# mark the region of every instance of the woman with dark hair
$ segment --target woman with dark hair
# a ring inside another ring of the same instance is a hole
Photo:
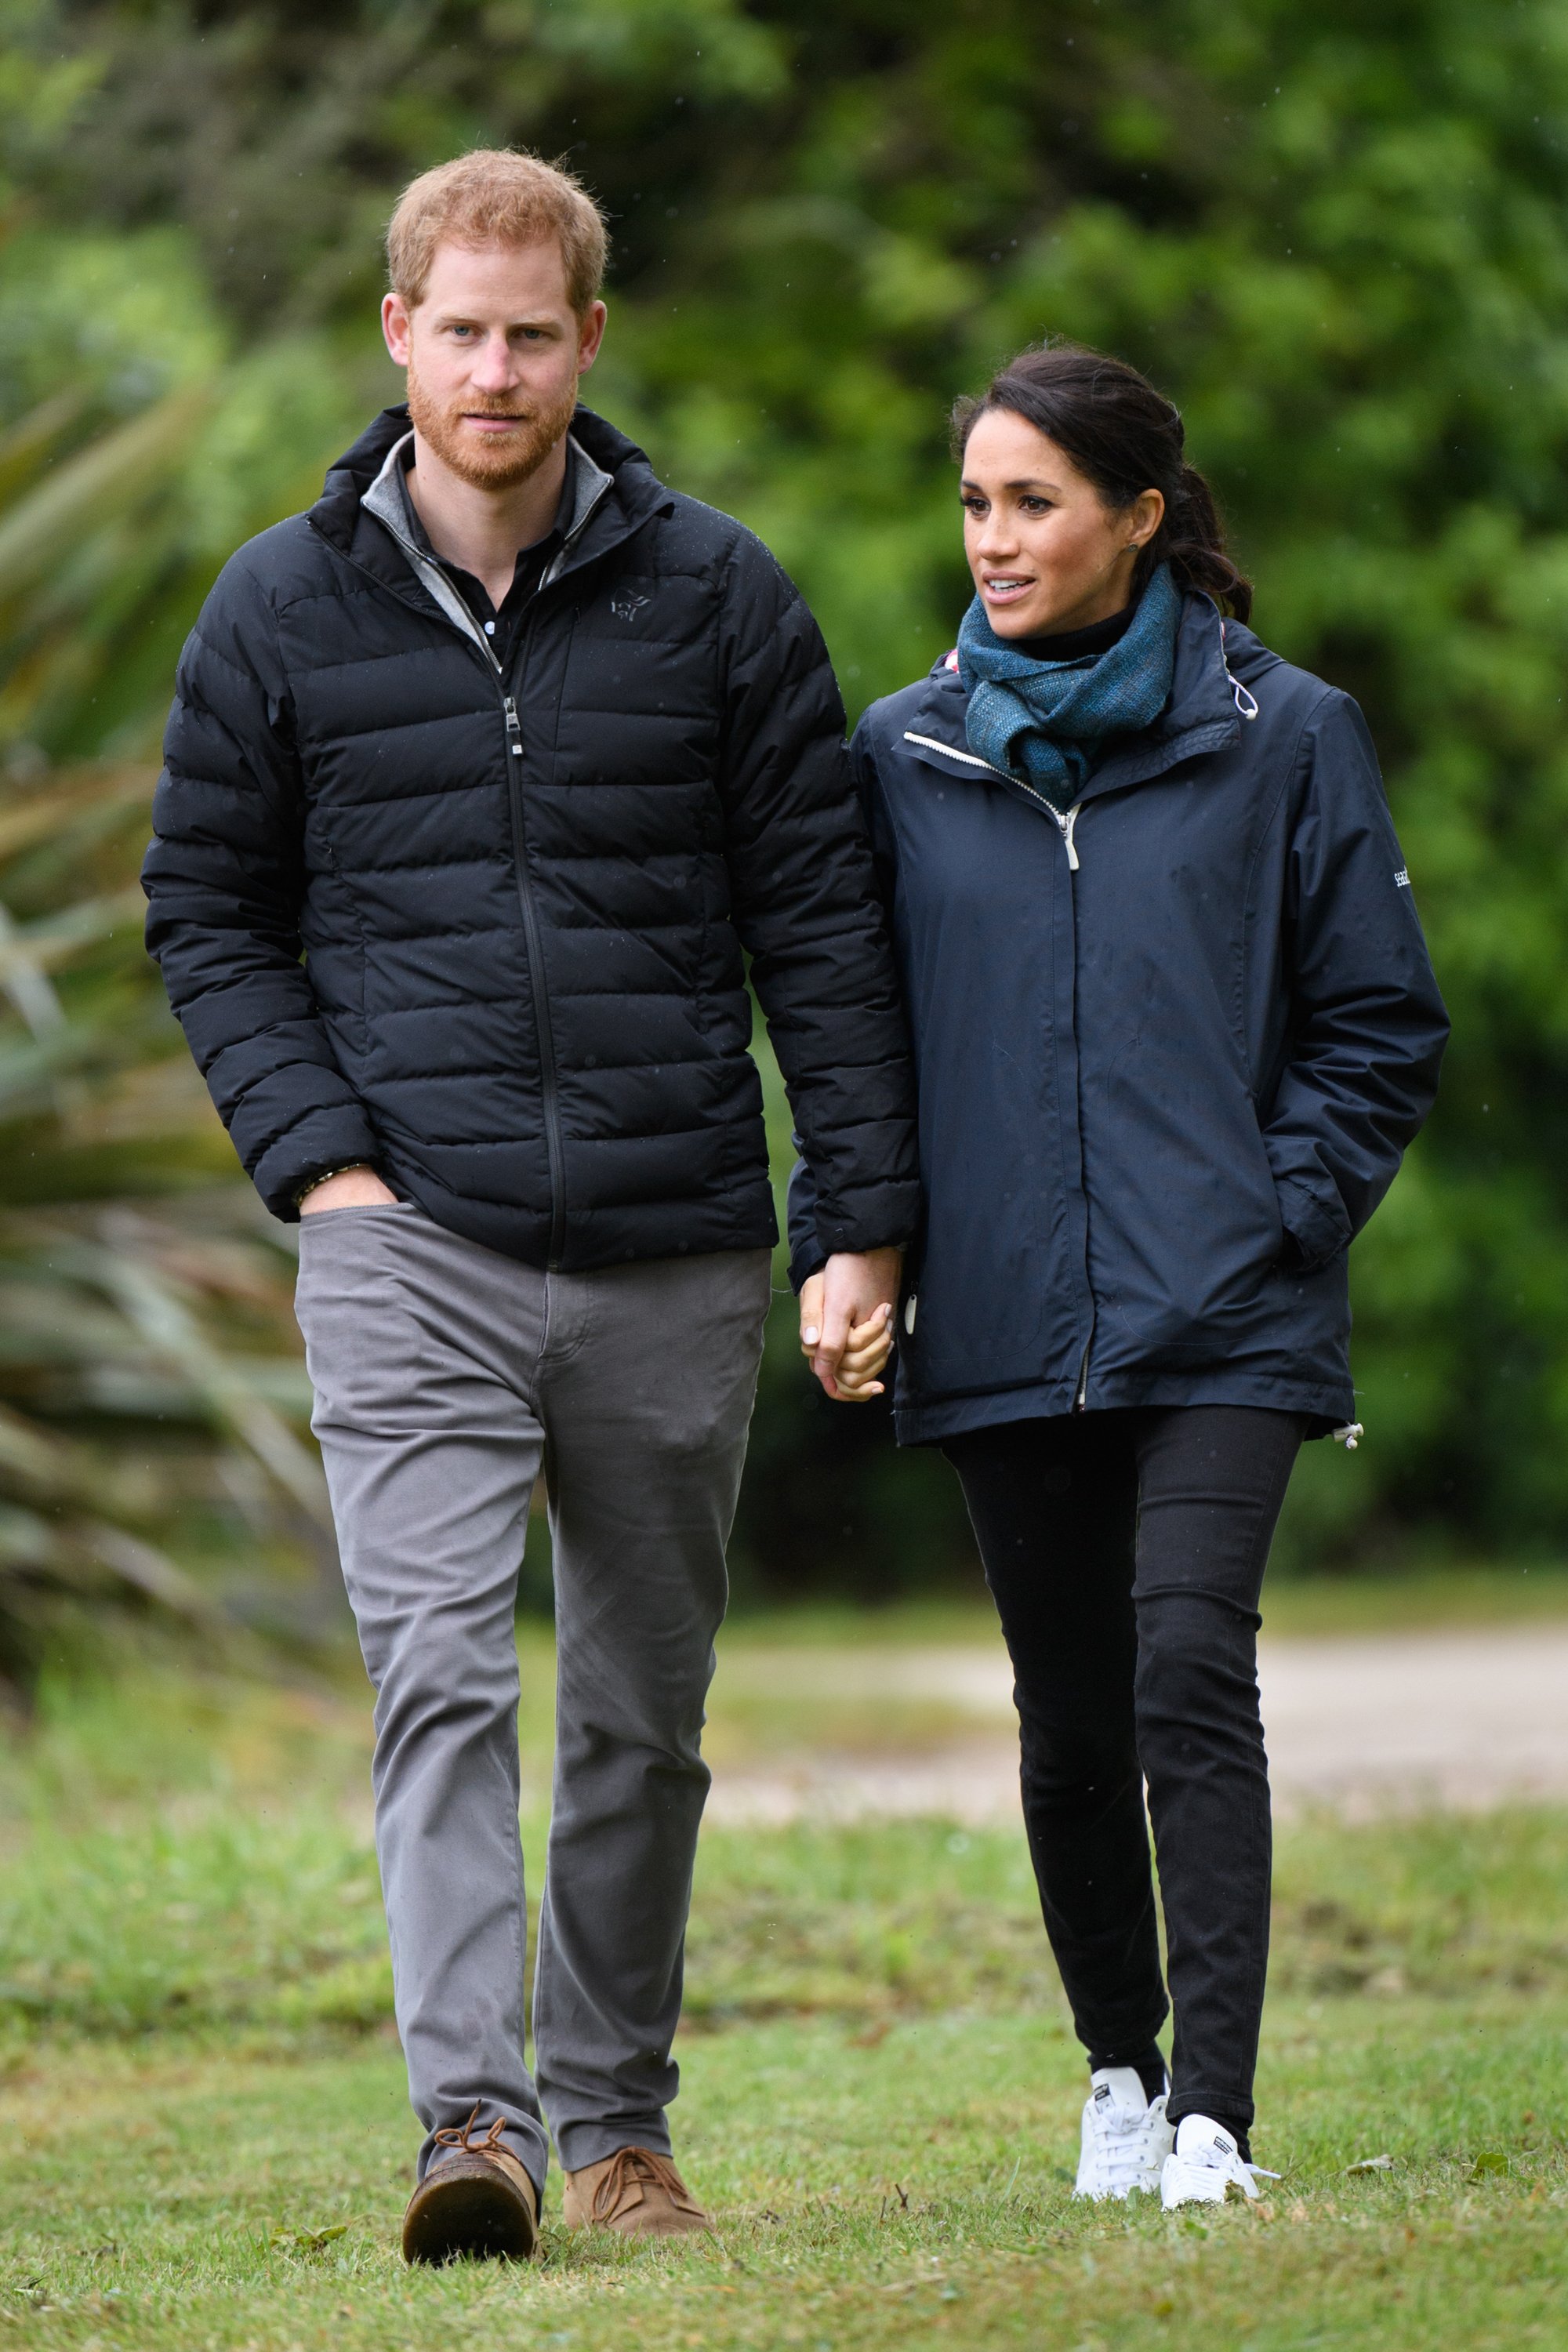
[[[1173,405],[1127,364],[1061,345],[1023,353],[955,415],[965,548],[976,591],[952,655],[862,719],[854,751],[903,978],[916,1050],[925,1223],[901,1298],[895,1409],[900,1442],[941,1444],[958,1472],[1016,1672],[1024,1814],[1047,1927],[1091,2072],[1077,2187],[1093,2198],[1160,2189],[1167,2207],[1257,2193],[1248,2137],[1268,1932],[1271,1820],[1256,1675],[1258,1605],[1268,1546],[1300,1442],[1358,1435],[1348,1360],[1347,1255],[1431,1106],[1447,1026],[1365,723],[1349,698],[1273,655],[1246,625],[1251,601]],[[792,1246],[807,1354],[821,1322],[812,1173],[803,1163],[792,1185]],[[889,1339],[858,1331],[837,1387],[851,1398],[876,1392]],[[1166,1932],[1169,2002],[1162,1972],[1143,1792],[1147,1785]],[[1157,2038],[1170,2006],[1175,2021],[1169,2076]]]

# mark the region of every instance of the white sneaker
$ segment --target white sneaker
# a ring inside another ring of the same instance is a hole
[[[1080,2155],[1074,2194],[1092,2200],[1125,2200],[1136,2190],[1156,2191],[1173,2141],[1173,2131],[1165,2119],[1165,2094],[1148,2102],[1139,2073],[1129,2067],[1100,2068],[1091,2074],[1091,2093],[1082,2114]]]
[[[1277,2179],[1280,2176],[1240,2159],[1237,2144],[1231,2135],[1208,2117],[1194,2113],[1183,2118],[1175,2130],[1173,2149],[1164,2159],[1161,2179],[1162,2205],[1168,2211],[1189,2203],[1224,2204],[1230,2188],[1237,2188],[1247,2199],[1256,2200],[1259,2193],[1256,2184],[1258,2178]]]

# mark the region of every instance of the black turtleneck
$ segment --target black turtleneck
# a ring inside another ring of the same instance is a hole
[[[1100,656],[1117,643],[1130,626],[1138,605],[1134,600],[1110,617],[1079,630],[1013,641],[1017,651],[1034,660],[1059,662]]]

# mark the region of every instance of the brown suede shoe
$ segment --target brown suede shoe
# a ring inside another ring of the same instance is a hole
[[[437,2144],[458,2151],[431,2167],[407,2205],[403,2230],[403,2252],[408,2263],[439,2265],[463,2256],[497,2257],[522,2263],[532,2258],[537,2245],[538,2198],[533,2182],[520,2160],[500,2144],[505,2122],[498,2118],[482,2141],[470,2137],[479,2111],[477,2105],[462,2129],[443,2129],[436,2134]]]
[[[709,2215],[694,2201],[668,2157],[639,2147],[626,2147],[605,2159],[564,2176],[563,2219],[566,2228],[602,2227],[629,2236],[676,2236],[710,2231]]]

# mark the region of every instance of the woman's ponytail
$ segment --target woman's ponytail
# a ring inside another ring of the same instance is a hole
[[[1018,415],[1062,448],[1111,509],[1120,512],[1149,488],[1158,488],[1166,502],[1162,524],[1140,557],[1133,584],[1139,593],[1160,562],[1169,562],[1176,585],[1206,594],[1244,622],[1250,614],[1253,587],[1226,552],[1223,525],[1210,485],[1184,457],[1184,432],[1179,411],[1132,366],[1080,346],[1058,342],[1020,353],[995,376],[982,397],[959,402],[952,415],[955,452],[959,456],[978,416],[998,407]]]
[[[1203,474],[1184,462],[1174,498],[1168,501],[1166,516],[1145,554],[1144,577],[1163,560],[1169,562],[1177,583],[1207,594],[1244,623],[1250,615],[1253,590],[1226,551],[1223,526],[1211,488]]]

